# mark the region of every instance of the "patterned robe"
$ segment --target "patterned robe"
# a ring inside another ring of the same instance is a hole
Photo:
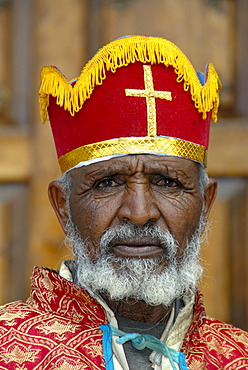
[[[0,307],[0,369],[31,370],[83,370],[106,369],[102,346],[102,330],[98,327],[108,323],[103,307],[90,296],[88,292],[63,278],[55,271],[42,268],[35,268],[32,280],[31,295],[27,302],[19,301]],[[181,349],[186,355],[187,367],[192,370],[207,369],[223,369],[227,370],[248,369],[248,334],[243,331],[232,326],[207,317],[204,308],[201,294],[197,292],[193,319],[185,338]]]

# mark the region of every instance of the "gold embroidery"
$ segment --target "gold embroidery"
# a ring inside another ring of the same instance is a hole
[[[82,322],[82,321],[84,317],[84,316],[81,311],[80,313],[74,308],[76,307],[72,307],[71,310],[71,314],[73,318],[73,321],[78,323]],[[84,310],[86,310],[86,308],[82,306],[81,307],[82,312]]]
[[[233,336],[233,340],[235,340],[238,344],[238,342],[244,344],[247,348],[248,346],[248,342],[247,335],[246,335],[243,333],[234,333]]]
[[[6,312],[2,314],[4,315],[0,315],[0,319],[6,321],[6,325],[9,326],[14,326],[16,324],[16,320],[14,319],[21,319],[25,318],[28,314],[27,312],[15,311],[11,312]]]
[[[139,97],[146,97],[147,113],[148,137],[155,137],[157,134],[156,110],[156,105],[155,100],[156,98],[169,100],[170,102],[172,99],[171,92],[165,91],[158,91],[154,90],[154,87],[151,66],[149,65],[143,65],[144,72],[144,76],[145,90],[131,89],[125,89],[126,96]]]
[[[62,341],[66,339],[65,333],[67,332],[74,333],[77,331],[80,326],[78,325],[72,325],[69,323],[64,323],[63,321],[56,319],[54,319],[48,322],[44,323],[43,323],[37,326],[37,330],[38,328],[39,330],[47,335],[52,333],[56,334],[55,336],[58,340]]]
[[[93,358],[94,358],[98,356],[102,356],[103,354],[102,350],[102,346],[100,342],[101,341],[96,341],[92,338],[90,338],[90,343],[89,343],[83,346],[88,349],[89,353],[90,354],[91,354]]]
[[[75,149],[58,158],[62,173],[77,165],[82,161],[86,161],[91,159],[114,155],[127,154],[159,154],[172,155],[190,159],[200,162],[206,165],[206,151],[205,147],[186,141],[174,138],[165,137],[156,137],[143,137],[135,138],[131,137],[108,140],[83,146]]]
[[[206,339],[210,340],[208,343],[208,347],[210,351],[213,350],[218,351],[218,354],[223,356],[228,359],[232,357],[233,353],[235,350],[234,348],[230,347],[229,343],[228,343],[224,340],[219,341],[214,337],[210,336]]]
[[[18,364],[15,370],[28,370],[25,365],[21,365],[20,367]]]
[[[60,360],[56,362],[56,364],[50,369],[59,370],[82,370],[88,368],[88,365],[82,364],[83,363],[79,360],[73,361],[75,360],[67,359],[60,359]]]
[[[22,364],[27,361],[32,362],[33,362],[38,358],[37,354],[41,351],[40,350],[32,349],[32,345],[26,346],[16,343],[14,343],[7,347],[0,350],[1,359],[3,359],[5,363],[10,363],[8,362],[14,361],[18,363],[18,364]]]
[[[40,283],[40,287],[44,292],[44,294],[49,302],[56,298],[55,288],[57,288],[53,282],[49,280],[48,276],[46,276],[47,274],[47,272],[44,273],[44,278],[38,283]]]
[[[204,361],[203,363],[203,360],[193,360],[189,367],[190,370],[202,370],[206,369],[206,365]]]
[[[50,281],[48,277],[44,277],[44,278],[41,283],[42,288],[49,291],[53,291],[54,289],[54,284]]]

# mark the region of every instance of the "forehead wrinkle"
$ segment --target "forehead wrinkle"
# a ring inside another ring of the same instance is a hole
[[[131,175],[138,172],[144,172],[153,174],[158,173],[174,174],[174,176],[178,176],[186,178],[192,180],[194,176],[190,168],[183,169],[181,165],[173,161],[173,159],[167,160],[167,158],[162,158],[158,156],[146,155],[131,155],[123,157],[115,158],[108,161],[106,161],[96,164],[91,165],[87,168],[84,168],[82,175],[87,178],[93,178],[98,176],[102,176],[118,174],[122,174]]]
[[[85,178],[86,177],[92,177],[104,175],[108,175],[119,173],[130,173],[132,172],[130,167],[131,167],[129,163],[128,164],[123,160],[118,159],[118,162],[117,160],[102,162],[99,164],[94,165],[95,168],[87,168],[86,173],[84,173]]]
[[[156,159],[153,161],[154,160],[150,161],[144,163],[144,169],[148,172],[154,173],[155,172],[160,172],[160,171],[164,172],[168,172],[169,167],[167,163],[164,163],[164,161],[160,161]]]
[[[152,173],[161,173],[159,172],[170,174],[168,173],[173,173],[177,175],[180,175],[185,177],[189,177],[186,171],[184,171],[180,166],[180,168],[162,160],[153,160],[155,161],[151,161],[144,163],[144,168],[147,172]]]

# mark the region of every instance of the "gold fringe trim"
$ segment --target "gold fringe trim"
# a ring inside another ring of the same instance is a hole
[[[87,161],[92,159],[127,154],[158,154],[171,155],[185,158],[200,162],[206,166],[206,148],[200,145],[190,142],[174,138],[166,137],[140,137],[136,138],[130,137],[125,138],[112,139],[79,147],[67,153],[59,158],[59,163],[62,173],[63,173],[74,167],[81,162]]]
[[[221,89],[221,83],[213,65],[209,63],[206,83],[202,86],[192,65],[187,58],[178,47],[169,41],[161,38],[138,36],[132,36],[116,40],[105,46],[97,52],[95,56],[86,64],[73,88],[61,72],[55,67],[50,66],[44,67],[41,72],[40,103],[41,118],[43,123],[47,120],[47,110],[49,102],[49,94],[57,98],[56,103],[61,107],[69,111],[72,116],[81,109],[85,101],[89,99],[96,85],[101,85],[106,77],[106,71],[110,71],[114,73],[118,68],[137,62],[154,64],[159,63],[163,64],[167,67],[172,65],[178,77],[177,82],[184,82],[184,91],[190,91],[195,106],[205,119],[208,112],[212,111],[212,119],[216,123],[219,103],[219,98],[218,93]]]

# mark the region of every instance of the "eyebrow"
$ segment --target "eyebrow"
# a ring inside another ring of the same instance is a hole
[[[183,176],[187,178],[191,178],[193,176],[188,175],[188,173],[180,168],[175,167],[170,164],[162,162],[163,161],[154,161],[153,163],[149,163],[145,164],[145,170],[147,170],[151,173],[161,173],[170,175],[173,174],[180,176]]]
[[[112,176],[118,174],[132,175],[133,171],[130,167],[132,166],[127,164],[127,163],[123,161],[119,160],[118,162],[106,163],[105,167],[100,167],[96,166],[96,168],[85,174],[85,179],[93,179],[96,177]],[[168,176],[174,174],[174,176],[182,176],[188,180],[192,179],[192,176],[188,175],[188,173],[184,171],[180,168],[176,168],[169,164],[162,161],[157,160],[148,163],[144,163],[144,170],[152,174],[156,174],[160,173]]]
[[[131,174],[132,172],[124,162],[123,162],[121,167],[120,162],[116,163],[109,163],[105,166],[103,167],[97,167],[89,172],[87,173],[85,173],[85,177],[88,178],[90,178],[98,176],[103,176],[110,175],[110,176],[118,173],[122,173]]]

